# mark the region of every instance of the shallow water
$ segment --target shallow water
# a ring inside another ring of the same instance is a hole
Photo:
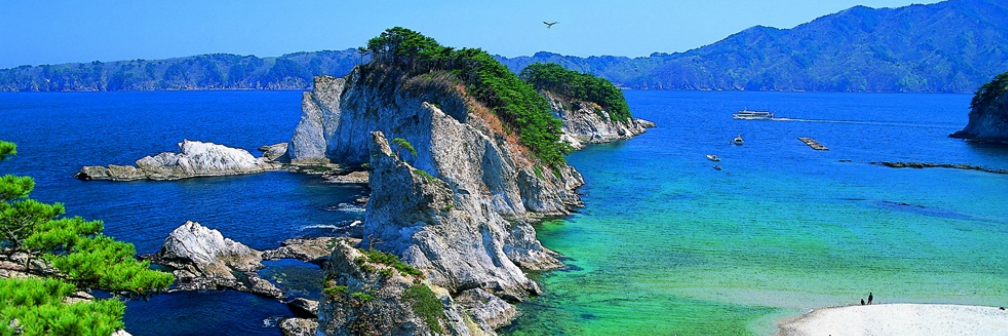
[[[1008,168],[1008,149],[946,138],[965,124],[968,95],[894,95],[661,92],[626,92],[635,116],[656,121],[660,127],[630,141],[592,147],[571,155],[570,162],[584,174],[587,184],[582,190],[586,208],[565,219],[543,223],[537,228],[544,245],[567,256],[575,269],[541,274],[544,295],[520,306],[523,315],[505,335],[745,335],[773,333],[776,320],[815,307],[855,304],[872,291],[877,302],[921,302],[1002,305],[1008,300],[1008,246],[1002,243],[1008,239],[1008,176],[951,169],[895,169],[868,164],[873,161],[909,161],[965,163],[994,168]],[[818,121],[732,121],[730,113],[743,107],[769,109],[782,116]],[[796,139],[808,135],[830,148],[827,152],[814,151]],[[723,171],[715,171],[704,154],[720,155]],[[728,144],[739,133],[746,141],[742,147]]]

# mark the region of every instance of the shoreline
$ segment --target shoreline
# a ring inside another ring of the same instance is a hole
[[[884,304],[833,307],[814,309],[804,314],[779,321],[774,336],[851,335],[994,335],[1008,332],[1008,310],[1003,310],[997,307],[944,304],[921,304],[896,303]]]

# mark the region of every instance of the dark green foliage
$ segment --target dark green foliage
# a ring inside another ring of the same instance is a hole
[[[632,117],[622,92],[606,79],[591,75],[568,70],[557,64],[551,63],[535,63],[523,69],[518,77],[531,84],[538,90],[544,90],[570,98],[597,104],[607,111],[613,121],[624,122],[629,121]]]
[[[124,326],[122,321],[125,305],[117,300],[102,300],[69,304],[63,302],[65,298],[78,290],[74,286],[55,279],[2,279],[0,283],[0,335],[15,335],[15,330],[9,326],[12,319],[17,319],[19,327],[23,329],[22,335],[86,335],[107,336]]]
[[[419,270],[399,260],[398,256],[378,250],[372,248],[364,252],[369,262],[383,264],[392,267],[406,275],[423,278],[423,273]]]
[[[0,160],[4,159],[9,155],[16,155],[17,153],[16,148],[16,144],[12,143],[13,142],[0,141]]]
[[[985,84],[978,89],[971,101],[971,109],[976,112],[981,107],[988,106],[996,99],[1000,96],[1008,92],[1008,71],[997,76],[991,81]]]
[[[395,27],[370,40],[367,45],[373,56],[371,66],[378,67],[382,66],[394,68],[413,76],[438,72],[448,72],[466,85],[467,93],[490,109],[505,125],[505,131],[517,133],[522,144],[529,148],[537,157],[549,166],[558,166],[565,163],[564,155],[570,150],[560,140],[562,122],[552,116],[547,100],[530,85],[522,81],[488,53],[479,49],[462,49],[457,51],[450,47],[441,46],[434,39],[402,27]]]
[[[441,332],[442,328],[440,322],[445,317],[443,304],[428,286],[419,284],[410,287],[403,293],[403,299],[412,305],[413,312],[424,320],[429,328],[435,332]]]
[[[398,137],[393,139],[392,145],[397,146],[396,153],[397,157],[400,154],[399,149],[405,149],[411,153],[414,157],[418,156],[416,151],[410,142],[403,138]]]

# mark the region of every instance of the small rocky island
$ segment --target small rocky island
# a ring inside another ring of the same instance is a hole
[[[445,48],[432,39],[407,29],[392,28],[367,43],[373,59],[342,78],[316,76],[313,90],[302,97],[303,115],[291,141],[289,153],[292,164],[336,164],[368,170],[369,196],[361,241],[339,240],[325,268],[326,285],[318,309],[318,335],[495,335],[495,329],[508,325],[518,314],[513,304],[542,291],[523,271],[555,269],[562,266],[557,254],[541,245],[531,224],[545,217],[566,215],[583,204],[575,189],[584,184],[580,174],[565,162],[563,154],[579,145],[630,138],[652,124],[616,112],[612,101],[570,92],[550,92],[550,86],[536,86],[520,79],[482,50]],[[621,93],[605,81],[612,90],[593,90],[584,92],[607,92],[625,104]],[[585,85],[603,85],[596,81]]]
[[[967,126],[962,130],[953,133],[950,137],[972,140],[1008,143],[1008,72],[997,76],[990,82],[982,86],[976,93],[971,103],[971,109]]]
[[[258,173],[283,169],[283,165],[279,162],[286,158],[287,144],[279,144],[260,148],[264,153],[262,157],[257,158],[244,149],[232,148],[217,144],[184,140],[179,145],[179,153],[162,153],[155,156],[147,156],[137,160],[135,166],[128,165],[86,166],[73,176],[84,181],[93,180],[130,181],[143,180],[176,180],[195,177],[226,176]]]

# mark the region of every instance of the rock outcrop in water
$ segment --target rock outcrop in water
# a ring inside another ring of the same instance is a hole
[[[189,221],[171,232],[158,252],[148,257],[155,263],[173,268],[173,273],[177,280],[175,290],[201,290],[227,288],[254,293],[271,297],[283,297],[284,293],[271,283],[258,275],[257,271],[263,268],[262,260],[293,259],[309,262],[321,263],[327,259],[331,250],[329,246],[331,238],[293,239],[285,241],[280,248],[264,251],[259,251],[225,237],[217,230],[210,229],[196,222]]]
[[[372,193],[367,204],[362,246],[372,247],[397,254],[406,262],[422,270],[432,286],[443,289],[445,299],[475,290],[495,298],[496,309],[485,309],[484,301],[474,300],[469,307],[456,302],[446,306],[448,316],[454,316],[459,327],[465,326],[463,310],[480,312],[481,320],[472,324],[479,333],[493,334],[493,328],[506,324],[514,316],[513,308],[498,297],[516,300],[540,292],[538,286],[523,273],[521,269],[549,269],[561,266],[554,253],[542,247],[528,221],[546,215],[564,215],[581,202],[574,190],[584,183],[572,167],[564,166],[553,173],[547,168],[535,165],[521,147],[492,130],[488,116],[470,112],[472,103],[463,94],[427,83],[418,78],[400,78],[393,73],[355,71],[345,79],[323,77],[316,80],[316,89],[303,99],[305,115],[291,143],[291,162],[333,162],[358,166],[368,162],[370,171],[369,182]],[[330,335],[349,330],[353,323],[342,312],[355,307],[324,299],[320,311],[320,330]],[[417,151],[417,156],[390,148],[386,135],[406,139]],[[349,272],[344,284],[364,281],[357,272]],[[379,322],[396,326],[403,317],[395,315]],[[400,302],[392,309],[400,315],[407,306]],[[412,330],[402,335],[424,334],[421,328]],[[334,254],[333,258],[347,258],[351,256]]]
[[[609,114],[596,104],[580,101],[573,101],[547,93],[552,108],[557,118],[563,121],[563,139],[569,143],[576,149],[581,149],[590,144],[608,143],[617,140],[628,139],[646,132],[646,128],[656,127],[654,123],[646,120],[633,118],[625,122],[614,121]]]
[[[584,183],[579,173],[560,159],[546,165],[539,155],[552,155],[562,148],[553,139],[560,138],[561,124],[549,116],[549,102],[497,63],[479,51],[458,53],[441,63],[429,60],[403,65],[395,41],[414,32],[395,27],[382,35],[389,50],[377,48],[375,60],[342,78],[316,77],[313,91],[302,96],[303,115],[288,149],[292,164],[336,163],[341,166],[367,168],[371,195],[367,202],[362,241],[357,246],[345,240],[338,244],[326,269],[328,293],[320,300],[319,333],[330,335],[371,334],[419,335],[495,335],[494,329],[508,324],[518,314],[511,303],[542,291],[522,270],[546,270],[562,266],[555,253],[541,246],[530,223],[546,216],[565,215],[582,204],[575,190]],[[641,122],[632,120],[622,129],[603,117],[586,120],[584,113],[560,111],[586,141],[629,137],[642,131]],[[360,249],[391,253],[423,274],[412,278],[381,265],[371,265]],[[466,86],[461,81],[474,81],[476,67],[493,74],[478,85]],[[457,76],[444,69],[416,70],[448,62],[463,68]],[[511,90],[509,103],[498,100],[492,90]],[[431,40],[418,37],[430,49],[440,48]],[[414,302],[419,291],[428,299],[426,303]]]
[[[98,166],[86,166],[73,176],[84,181],[91,180],[133,181],[140,180],[175,180],[198,177],[241,175],[280,170],[284,165],[275,160],[285,156],[286,145],[270,145],[263,157],[255,158],[248,151],[216,144],[185,140],[179,144],[180,153],[162,153],[155,156],[147,156],[136,161],[136,166],[110,165],[106,167]]]
[[[1008,143],[1008,72],[995,76],[994,80],[982,86],[977,92],[971,102],[971,110],[967,126],[962,130],[955,132],[951,136],[957,138]]]

